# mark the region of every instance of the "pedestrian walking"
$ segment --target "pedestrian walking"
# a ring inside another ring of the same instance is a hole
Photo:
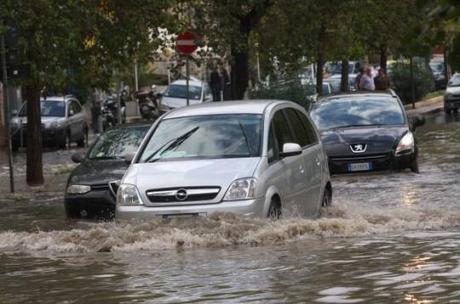
[[[216,67],[214,67],[210,75],[210,85],[213,97],[213,101],[221,101],[221,78],[218,71]]]
[[[360,82],[362,77],[364,73],[364,69],[362,66],[359,70],[358,76],[357,74],[355,81],[355,85],[354,83],[356,90],[358,90],[359,92],[360,88]]]
[[[374,78],[375,88],[377,90],[386,90],[390,89],[390,80],[388,76],[385,72],[385,70],[384,68],[380,68],[378,72],[378,75]]]
[[[372,70],[369,66],[365,68],[364,73],[360,79],[359,86],[360,90],[370,91],[374,91],[375,89],[374,78],[373,80],[372,74]]]
[[[225,68],[226,67],[221,67],[220,72],[221,83],[222,93],[222,100],[231,100],[231,95],[230,97],[231,90],[231,86],[230,88],[231,83],[230,82],[230,78],[229,74]]]

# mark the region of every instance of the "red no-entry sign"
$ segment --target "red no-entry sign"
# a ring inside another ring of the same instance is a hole
[[[196,39],[194,34],[190,32],[185,32],[179,35],[178,36],[176,42],[176,47],[177,51],[183,54],[190,54],[194,52],[197,48],[197,46],[195,42],[195,38]]]

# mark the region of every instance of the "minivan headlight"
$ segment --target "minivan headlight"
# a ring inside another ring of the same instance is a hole
[[[119,188],[117,192],[117,202],[115,202],[119,205],[131,206],[138,205],[142,205],[142,202],[139,196],[139,193],[136,186],[129,184],[122,184]]]
[[[84,194],[90,191],[91,189],[91,187],[87,185],[77,185],[76,184],[68,186],[67,191],[68,194]]]
[[[396,149],[396,154],[410,153],[414,152],[415,142],[412,132],[408,132],[402,137]]]
[[[232,182],[225,195],[224,198],[225,201],[240,200],[251,199],[255,197],[255,192],[256,180],[253,178],[241,178],[243,179],[238,179]]]

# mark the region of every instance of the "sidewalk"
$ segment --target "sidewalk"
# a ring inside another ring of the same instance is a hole
[[[409,104],[405,105],[405,108],[407,113],[409,117],[412,117],[418,115],[422,115],[439,112],[443,110],[444,104],[443,96],[440,96],[421,101],[415,103],[415,109],[412,108],[412,104]]]

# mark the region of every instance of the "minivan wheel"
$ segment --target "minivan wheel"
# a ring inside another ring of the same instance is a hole
[[[279,201],[277,199],[273,198],[272,198],[268,212],[268,213],[267,217],[272,220],[276,220],[280,219],[282,213],[281,210],[281,205]]]
[[[332,194],[329,188],[325,188],[322,201],[321,207],[330,207],[332,203]]]

